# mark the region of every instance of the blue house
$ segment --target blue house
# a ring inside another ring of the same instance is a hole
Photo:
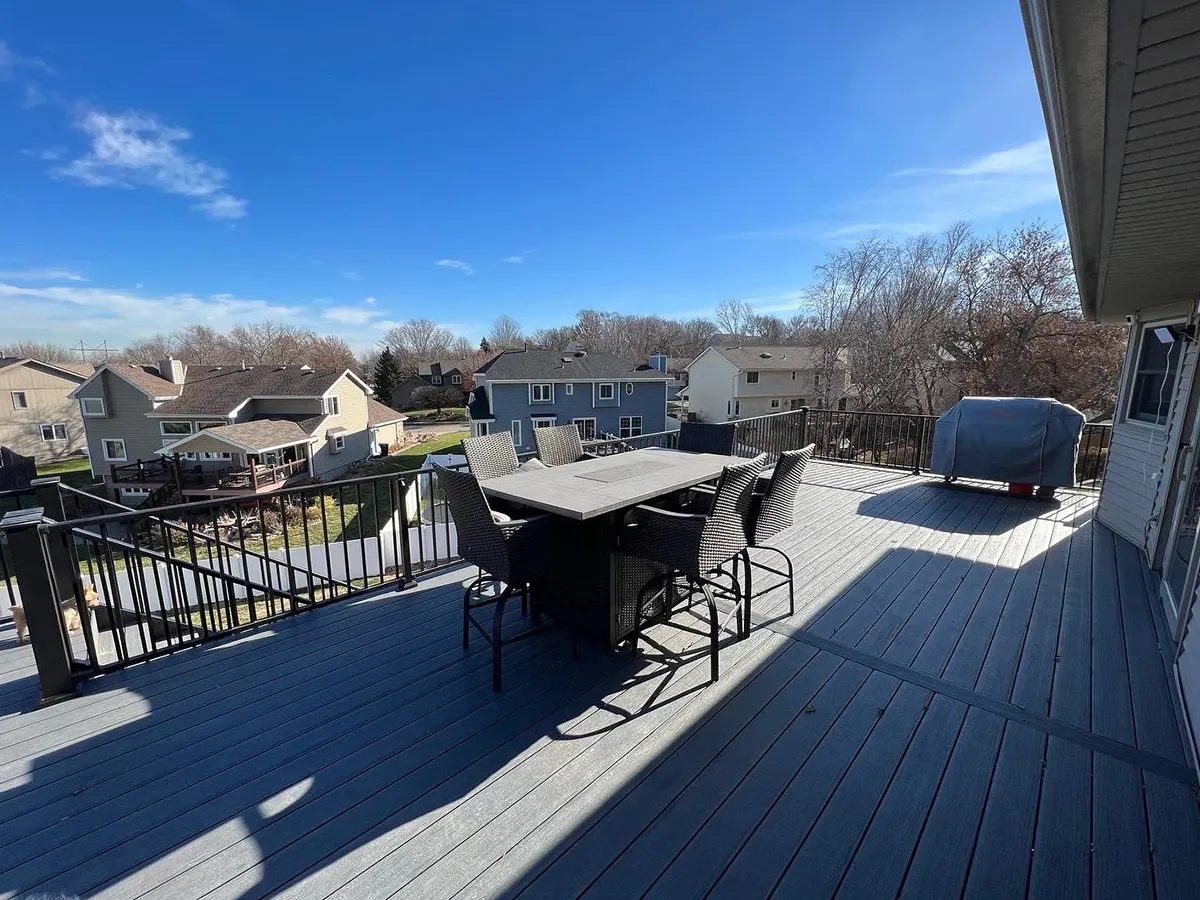
[[[612,354],[587,352],[573,347],[566,350],[518,349],[505,351],[483,365],[476,373],[476,388],[467,409],[472,437],[503,429],[511,432],[518,451],[534,450],[533,428],[575,423],[585,441],[609,436],[625,438],[665,431],[667,394],[672,377],[648,364],[637,365]]]

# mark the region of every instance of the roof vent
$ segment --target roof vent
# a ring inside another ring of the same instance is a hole
[[[564,356],[560,358],[563,363],[569,363],[573,361],[573,357],[569,356]]]
[[[764,359],[768,359],[773,358],[771,354],[767,352],[763,352],[759,354],[760,358]]]
[[[307,364],[305,364],[300,367],[300,371],[306,374],[310,374],[314,371],[311,366]]]
[[[581,349],[575,351],[573,355],[577,358],[582,358],[587,355],[587,351]]]
[[[286,371],[287,367],[288,366],[277,366],[274,370],[274,371],[279,372]]]

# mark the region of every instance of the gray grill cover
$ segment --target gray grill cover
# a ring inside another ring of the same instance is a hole
[[[938,420],[935,426],[931,469],[941,475],[1039,485],[1070,487],[1075,483],[1076,455],[1085,418],[1076,408],[1052,399],[969,397],[961,400]]]

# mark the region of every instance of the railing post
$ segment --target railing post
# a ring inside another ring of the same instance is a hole
[[[926,439],[928,424],[928,420],[923,414],[919,421],[918,434],[918,438],[915,449],[912,474],[918,477],[921,473],[921,459]]]
[[[409,526],[407,507],[407,491],[409,484],[403,475],[397,475],[392,481],[393,489],[398,493],[393,505],[398,521],[395,527],[399,528],[400,534],[400,549],[401,557],[398,561],[401,565],[401,589],[414,581],[411,556]],[[420,486],[418,473],[410,484],[416,485],[419,497]],[[418,502],[418,519],[417,528],[421,527],[419,516],[419,500]]]
[[[52,561],[55,556],[41,538],[38,527],[46,520],[40,507],[8,512],[0,522],[0,527],[5,533],[9,546],[41,686],[41,705],[47,705],[78,696],[72,672],[72,658],[60,611],[61,602],[74,597],[74,584],[71,582],[71,593],[64,596],[63,576],[70,572],[69,561],[66,572]]]
[[[808,407],[804,406],[799,411],[799,439],[794,449],[801,449],[807,445]]]

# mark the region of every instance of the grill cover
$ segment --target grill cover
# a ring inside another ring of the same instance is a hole
[[[961,400],[938,420],[935,426],[931,470],[941,475],[1037,485],[1068,487],[1075,484],[1076,455],[1085,418],[1076,408],[1052,399],[969,397]]]

